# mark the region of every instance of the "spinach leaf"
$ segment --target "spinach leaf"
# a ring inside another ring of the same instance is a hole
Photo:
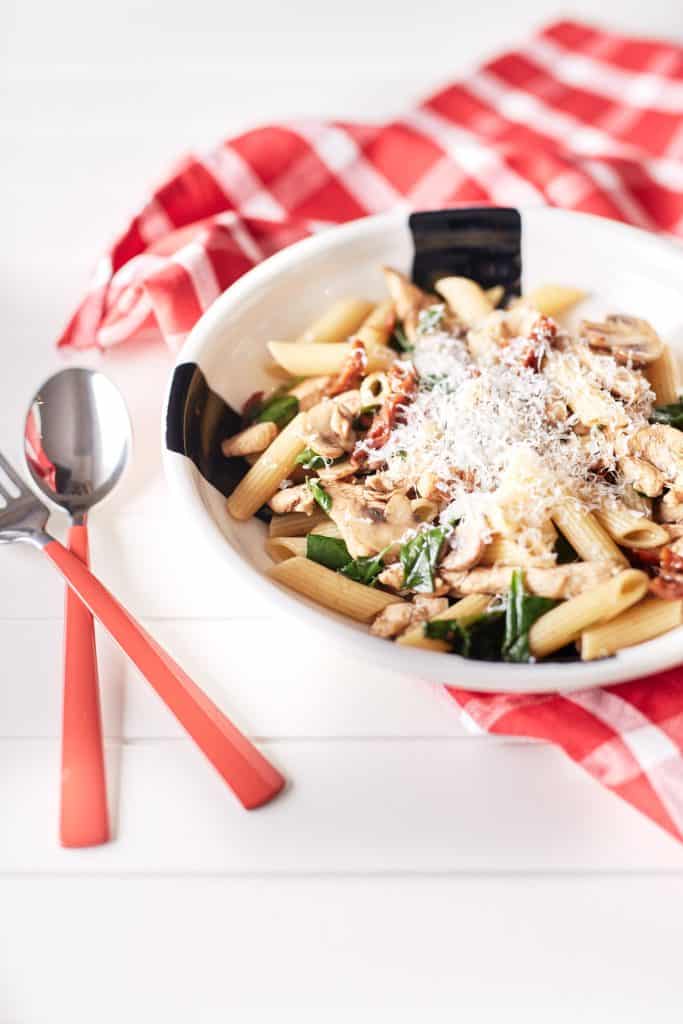
[[[464,657],[476,660],[499,661],[505,633],[505,613],[501,610],[487,612],[472,622],[464,624],[454,620],[438,620],[424,623],[424,636],[445,641],[452,646],[454,652]]]
[[[373,556],[362,556],[350,561],[349,563],[340,569],[341,573],[350,579],[368,586],[374,586],[379,575],[385,567],[382,559],[386,549]]]
[[[683,400],[678,402],[655,408],[652,413],[651,422],[668,425],[683,431]]]
[[[414,345],[412,345],[408,339],[402,326],[397,323],[394,328],[394,330],[390,340],[391,347],[400,352],[407,353],[414,351]]]
[[[332,506],[332,498],[326,491],[318,478],[312,478],[306,482],[315,500],[324,511],[328,513]]]
[[[332,465],[336,460],[319,454],[313,449],[309,447],[303,450],[297,457],[295,461],[297,465],[301,465],[303,469],[312,470],[326,468]]]
[[[578,555],[568,540],[559,532],[554,548],[557,556],[557,564],[566,564],[579,561]]]
[[[404,572],[404,588],[418,592],[432,592],[434,588],[434,572],[441,548],[447,531],[440,527],[433,527],[422,531],[400,548],[400,559]]]
[[[306,557],[334,571],[342,570],[352,562],[351,557],[344,541],[338,538],[333,538],[311,533],[307,535],[306,546]]]
[[[296,416],[299,410],[299,401],[296,396],[284,394],[276,394],[263,405],[254,417],[254,422],[274,422],[278,427],[283,428]]]
[[[517,569],[512,575],[505,616],[505,634],[503,648],[503,660],[510,662],[529,662],[531,658],[528,641],[529,630],[537,619],[556,605],[556,601],[550,599],[527,594],[524,585],[523,573]]]

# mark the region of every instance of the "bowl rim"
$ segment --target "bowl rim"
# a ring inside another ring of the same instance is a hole
[[[591,662],[554,662],[541,665],[473,661],[460,656],[399,646],[358,629],[356,625],[269,579],[229,544],[198,491],[199,471],[188,458],[168,449],[165,441],[170,394],[176,368],[184,363],[198,362],[208,334],[254,290],[268,283],[289,267],[302,260],[371,235],[406,225],[409,208],[401,206],[392,210],[351,221],[299,241],[265,259],[230,286],[199,318],[177,355],[167,385],[162,415],[162,463],[168,487],[194,528],[200,531],[231,568],[248,578],[271,605],[325,633],[336,646],[351,644],[355,653],[403,675],[418,676],[445,685],[483,693],[522,693],[531,695],[584,690],[596,686],[622,682],[670,669],[682,661],[673,644],[662,651],[662,643],[682,631],[683,627],[628,649],[625,663],[622,655]],[[636,227],[591,214],[544,206],[519,207],[523,220],[538,217],[584,223],[594,229],[620,236],[636,243],[654,259],[680,261],[683,271],[683,249],[675,240],[656,236]],[[491,683],[491,678],[504,668],[504,683]]]

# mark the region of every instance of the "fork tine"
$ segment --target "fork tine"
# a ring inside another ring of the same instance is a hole
[[[21,495],[29,493],[28,489],[24,482],[0,451],[0,468],[8,478],[18,489]],[[12,496],[5,491],[0,482],[0,492],[10,501]]]

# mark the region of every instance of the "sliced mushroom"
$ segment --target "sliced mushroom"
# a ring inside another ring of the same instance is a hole
[[[448,606],[448,599],[419,595],[409,603],[389,605],[376,617],[370,629],[373,635],[389,638],[397,636],[407,629],[430,619],[444,611]]]
[[[303,432],[309,447],[322,456],[334,459],[352,451],[356,442],[356,434],[352,425],[360,412],[360,392],[356,390],[343,393],[332,399],[325,399],[314,406],[307,412],[303,421]]]
[[[644,365],[654,362],[662,353],[664,349],[663,343],[651,325],[645,320],[623,314],[608,315],[603,322],[582,321],[581,335],[590,347],[609,351],[619,363],[631,362],[637,365]]]
[[[586,590],[590,590],[624,568],[614,562],[596,562],[574,563],[550,569],[528,567],[525,571],[525,584],[529,592],[536,595],[556,599],[566,599],[576,596]],[[450,585],[453,596],[466,596],[470,594],[501,594],[507,591],[511,582],[514,567],[503,566],[490,568],[476,568],[468,572],[452,572],[441,570],[444,578]]]
[[[309,514],[313,512],[315,507],[315,500],[309,488],[305,483],[297,486],[281,489],[269,500],[269,507],[277,514],[285,514],[293,512],[303,512]]]
[[[334,483],[325,487],[332,501],[329,515],[337,524],[352,558],[373,555],[397,543],[410,531],[417,530],[421,520],[415,516],[409,499],[400,493],[392,495],[389,499],[368,492],[361,484]]]
[[[316,471],[318,477],[324,482],[331,482],[348,478],[356,473],[356,467],[347,459],[322,468]]]

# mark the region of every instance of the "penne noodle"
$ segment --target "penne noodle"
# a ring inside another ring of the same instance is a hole
[[[296,512],[279,515],[273,515],[269,525],[269,534],[271,538],[304,536],[320,525],[331,522],[325,512],[320,509],[315,509],[312,514]]]
[[[389,594],[353,581],[304,557],[293,557],[269,569],[269,577],[332,610],[361,622],[370,623],[379,612],[389,605],[403,601],[396,595]]]
[[[596,624],[607,622],[642,599],[648,589],[648,576],[639,570],[627,569],[605,582],[557,606],[536,620],[529,632],[529,649],[534,658],[544,657],[577,640],[583,631]]]
[[[505,289],[502,285],[498,285],[485,290],[484,294],[494,309],[499,305],[503,298],[505,293]]]
[[[346,298],[335,302],[297,338],[297,343],[323,343],[327,344],[346,341],[363,323],[374,308],[374,303],[365,300],[353,298]]]
[[[340,373],[351,350],[351,346],[347,343],[311,344],[292,342],[269,342],[268,348],[274,360],[294,377],[311,377]],[[368,361],[367,372],[388,369],[395,360],[395,353],[385,345],[373,346],[367,350]]]
[[[617,509],[602,510],[595,513],[595,517],[612,539],[617,543],[633,549],[649,549],[659,547],[668,542],[668,534],[663,527],[649,519],[625,508]]]
[[[455,621],[465,625],[476,620],[486,611],[491,602],[491,597],[487,595],[469,595],[433,617],[430,621],[444,620]],[[443,641],[426,637],[424,633],[424,622],[408,630],[396,639],[397,643],[404,646],[418,647],[424,649],[446,652],[450,651],[450,646]]]
[[[683,624],[683,600],[664,600],[650,596],[619,615],[606,624],[595,626],[581,633],[579,648],[582,660],[586,661],[610,656],[622,649],[650,640]]]
[[[363,322],[360,327],[354,334],[354,339],[362,341],[368,349],[374,346],[387,344],[395,327],[396,317],[392,300],[387,300],[376,307]]]
[[[450,310],[463,322],[468,326],[473,326],[484,318],[493,308],[493,303],[478,283],[468,278],[454,276],[443,278],[436,282],[435,289],[445,300]]]
[[[625,427],[628,422],[623,406],[607,392],[589,383],[578,367],[555,358],[548,360],[545,369],[546,376],[556,384],[566,401],[583,425],[589,427],[608,427],[613,430]]]
[[[522,297],[522,302],[545,315],[553,317],[559,316],[587,297],[585,291],[560,285],[546,284],[537,287]]]
[[[306,557],[307,542],[305,537],[280,537],[278,538],[271,538],[266,541],[265,548],[268,555],[277,563],[285,560],[294,556]]]
[[[302,428],[304,414],[299,413],[281,432],[240,482],[228,499],[227,506],[229,513],[238,520],[248,520],[261,506],[272,498],[281,484],[296,467],[296,458],[305,447],[306,443]]]
[[[255,423],[224,441],[221,447],[222,453],[227,457],[246,456],[263,452],[272,442],[278,434],[278,428],[274,422],[266,422],[262,423]]]
[[[644,372],[656,397],[657,405],[673,404],[678,400],[680,383],[678,368],[675,356],[669,346],[665,345],[663,353],[654,362],[644,368]]]
[[[591,512],[583,510],[572,498],[565,498],[555,509],[552,517],[555,524],[583,561],[602,561],[606,560],[628,566],[628,560],[595,516]]]

